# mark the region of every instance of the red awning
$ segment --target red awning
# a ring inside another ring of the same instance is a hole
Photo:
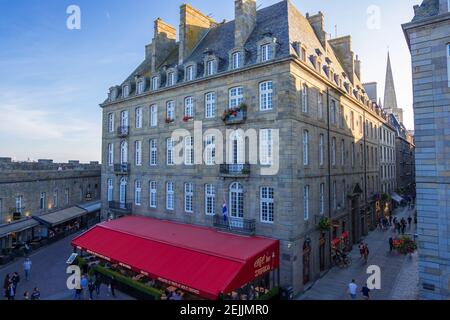
[[[132,216],[120,219],[98,225],[72,241],[73,246],[130,269],[197,295],[210,299],[217,299],[220,293],[227,294],[239,288],[263,274],[278,268],[279,264],[279,241],[256,237],[247,237],[223,233],[211,229],[141,217]]]

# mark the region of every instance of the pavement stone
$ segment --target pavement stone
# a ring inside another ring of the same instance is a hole
[[[297,300],[349,300],[347,291],[348,285],[355,278],[359,291],[368,278],[367,267],[373,265],[379,266],[381,270],[381,290],[376,290],[371,292],[371,300],[417,300],[419,296],[418,263],[418,254],[416,253],[410,256],[403,256],[395,252],[389,253],[389,237],[396,234],[391,228],[387,231],[376,230],[369,234],[363,241],[369,245],[370,254],[367,266],[359,255],[359,251],[356,245],[350,255],[353,262],[349,268],[343,269],[335,267],[314,283],[309,290],[297,297]],[[407,208],[400,208],[394,214],[400,219],[403,217],[407,218],[413,213]],[[411,229],[405,232],[414,235],[416,227],[413,225]],[[363,299],[361,294],[359,293],[358,299]]]

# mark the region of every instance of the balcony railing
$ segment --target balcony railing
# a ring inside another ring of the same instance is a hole
[[[222,164],[220,167],[220,172],[221,176],[226,177],[247,177],[249,176],[251,172],[251,168],[249,164]]]
[[[240,109],[242,110],[234,111],[229,111],[224,114],[223,118],[222,118],[225,124],[230,125],[241,124],[246,122],[247,118],[247,111],[244,109]]]
[[[128,136],[130,132],[130,127],[128,126],[119,126],[117,132],[118,137],[123,138],[128,137]]]
[[[132,212],[132,203],[124,203],[112,201],[113,202],[109,202],[109,209],[119,211],[126,214]]]
[[[127,163],[123,163],[121,164],[115,164],[114,167],[114,171],[116,174],[127,175],[129,174],[129,164]]]
[[[256,227],[256,220],[252,219],[246,219],[231,217],[223,218],[225,217],[218,215],[214,216],[213,224],[216,229],[223,231],[247,235],[255,235]]]

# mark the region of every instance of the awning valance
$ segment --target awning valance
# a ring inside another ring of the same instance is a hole
[[[220,293],[228,294],[258,277],[279,268],[279,241],[256,237],[247,237],[223,233],[212,229],[141,217],[126,217],[98,225],[72,241],[72,246],[137,272],[205,298],[210,299],[217,299]]]
[[[403,200],[404,202],[404,199],[396,193],[393,193],[392,195],[392,199],[398,203],[400,204]]]
[[[90,202],[83,204],[77,206],[87,211],[87,213],[93,213],[101,210],[101,201],[93,201],[95,202]]]
[[[78,207],[71,207],[66,209],[58,211],[44,215],[33,217],[37,220],[51,227],[57,226],[66,222],[77,218],[86,214],[87,212],[86,210]]]
[[[39,225],[39,224],[36,220],[32,219],[24,219],[26,220],[22,220],[8,224],[0,225],[0,238],[5,237],[11,234],[21,232],[35,227]]]

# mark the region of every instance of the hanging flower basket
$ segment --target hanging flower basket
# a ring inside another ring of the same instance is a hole
[[[183,118],[183,122],[188,122],[194,118],[191,116],[184,116]]]
[[[322,217],[318,223],[317,226],[317,230],[322,232],[326,232],[330,230],[332,224],[330,219],[325,217]]]
[[[398,239],[394,240],[394,247],[399,253],[403,255],[412,254],[416,252],[418,248],[416,241],[407,236],[402,236]]]
[[[244,112],[247,110],[247,106],[245,103],[241,103],[238,107],[232,108],[225,110],[222,116],[222,120],[225,121],[226,121],[231,117],[237,117],[240,112]]]

